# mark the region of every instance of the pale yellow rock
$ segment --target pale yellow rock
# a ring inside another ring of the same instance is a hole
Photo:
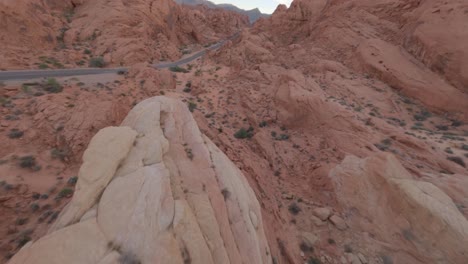
[[[24,259],[24,256],[54,256],[66,263],[109,264],[136,261],[143,264],[180,264],[187,263],[198,264],[261,263],[272,264],[271,254],[264,232],[260,206],[253,191],[239,169],[207,138],[202,135],[194,119],[184,103],[163,97],[154,97],[141,102],[129,114],[120,128],[109,128],[101,130],[92,140],[84,156],[75,195],[59,217],[49,235],[25,246],[18,255],[13,258],[12,263],[59,263],[55,262],[34,262],[35,258]],[[59,254],[53,244],[46,241],[51,237],[59,237],[65,231],[68,239],[76,244],[64,243]],[[94,231],[77,233],[83,225]],[[193,156],[186,155],[189,149]]]
[[[78,180],[72,200],[61,213],[56,221],[49,230],[50,233],[77,221],[96,203],[96,201],[113,177],[120,163],[127,155],[134,142],[137,133],[132,129],[128,127],[109,127],[101,130],[94,136],[83,156],[83,163],[79,171]]]
[[[98,263],[103,259],[109,250],[107,240],[99,228],[95,218],[75,224],[47,235],[42,238],[28,247],[21,250],[11,259],[10,264],[21,264],[25,263],[44,264],[60,264],[67,263],[71,264]]]

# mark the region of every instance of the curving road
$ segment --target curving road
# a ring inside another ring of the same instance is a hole
[[[125,67],[121,67],[117,68],[82,68],[68,69],[46,70],[29,70],[7,71],[0,71],[0,81],[19,80],[24,80],[40,78],[55,77],[64,77],[86,75],[96,75],[101,74],[112,73],[127,72],[129,68]],[[211,46],[188,57],[174,62],[154,64],[153,63],[152,67],[159,69],[169,68],[186,64],[196,59],[205,55],[208,51],[215,50],[224,45],[228,41],[233,39],[239,36],[240,32],[237,32],[232,36]]]

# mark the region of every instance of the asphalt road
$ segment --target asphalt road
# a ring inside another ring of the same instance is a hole
[[[67,69],[45,70],[29,70],[7,71],[0,71],[0,81],[19,80],[25,80],[41,78],[56,77],[64,77],[86,75],[96,75],[101,74],[112,73],[127,72],[129,68],[125,67],[121,67],[117,68],[83,68]],[[161,69],[173,67],[183,65],[203,56],[210,50],[215,50],[224,45],[228,41],[233,39],[239,36],[239,32],[232,36],[209,47],[192,55],[192,56],[173,62],[154,64],[152,65],[154,68]]]

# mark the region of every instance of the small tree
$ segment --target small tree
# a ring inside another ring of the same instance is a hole
[[[98,56],[100,57],[94,57],[90,59],[89,63],[89,67],[101,68],[105,67],[106,64],[103,58],[103,57]]]

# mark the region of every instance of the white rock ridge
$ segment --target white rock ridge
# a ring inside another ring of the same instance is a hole
[[[75,193],[69,205],[64,209],[47,235],[32,243],[28,243],[11,259],[10,263],[60,264],[67,263],[185,263],[215,264],[222,263],[273,263],[264,231],[260,207],[255,195],[241,171],[206,137],[201,134],[195,121],[184,103],[164,97],[153,97],[138,104],[128,115],[120,127],[104,128],[96,134],[85,153]]]

